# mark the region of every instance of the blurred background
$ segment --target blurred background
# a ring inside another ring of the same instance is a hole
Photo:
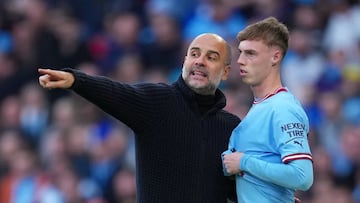
[[[133,132],[123,124],[108,116],[91,104],[69,91],[61,90],[43,90],[38,84],[37,67],[60,69],[70,67],[95,75],[104,75],[123,82],[160,82],[171,83],[179,77],[188,43],[199,33],[212,32],[219,34],[232,44],[234,57],[231,78],[222,84],[221,88],[227,96],[227,110],[243,118],[252,103],[251,91],[240,81],[236,62],[237,52],[236,34],[248,24],[269,16],[274,16],[287,25],[291,32],[290,47],[282,66],[283,83],[299,98],[308,114],[311,126],[310,139],[314,161],[315,183],[309,191],[296,193],[303,203],[360,203],[360,2],[354,0],[143,0],[0,0],[0,203],[136,203],[134,138]]]

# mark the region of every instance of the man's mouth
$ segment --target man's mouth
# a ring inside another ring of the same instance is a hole
[[[246,74],[248,72],[242,69],[240,69],[240,75],[242,76]]]
[[[208,75],[206,73],[199,71],[192,71],[189,73],[193,76],[207,77]]]

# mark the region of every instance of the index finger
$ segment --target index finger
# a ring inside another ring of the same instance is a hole
[[[53,79],[60,79],[64,78],[64,75],[62,71],[49,69],[45,69],[39,68],[38,71],[40,74],[45,75],[45,74],[50,76]]]
[[[50,74],[56,71],[50,69],[38,68],[38,72],[41,74]]]

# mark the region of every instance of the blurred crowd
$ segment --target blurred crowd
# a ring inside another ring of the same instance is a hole
[[[221,88],[227,96],[227,110],[243,118],[249,109],[253,99],[248,87],[241,83],[236,62],[237,52],[236,34],[248,24],[272,15],[288,25],[291,33],[290,46],[282,66],[283,83],[300,99],[309,116],[311,129],[309,136],[313,154],[315,175],[314,185],[309,191],[296,193],[303,203],[360,203],[360,2],[354,0],[153,0],[0,0],[0,203],[136,203],[134,135],[128,127],[105,114],[96,107],[70,91],[60,90],[44,90],[38,84],[37,67],[60,69],[67,67],[78,69],[90,74],[107,76],[119,81],[132,83],[141,82],[158,82],[171,83],[179,77],[188,43],[198,34],[208,32],[220,34],[232,45],[234,57],[231,78],[222,84]]]

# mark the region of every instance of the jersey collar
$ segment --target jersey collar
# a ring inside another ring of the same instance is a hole
[[[287,92],[288,90],[284,87],[280,87],[276,89],[273,93],[269,93],[262,98],[255,98],[253,104],[258,104],[271,97],[280,92]]]

